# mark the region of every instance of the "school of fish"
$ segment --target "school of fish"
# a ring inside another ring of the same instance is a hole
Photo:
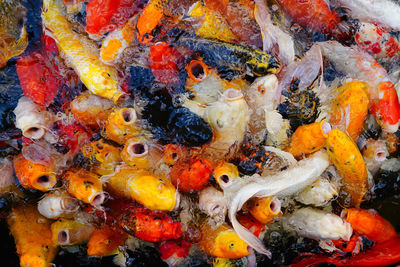
[[[326,263],[335,266],[389,266],[400,263],[400,222],[370,207],[380,199],[398,199],[400,163],[400,2],[395,0],[50,0],[0,0],[0,175],[0,220],[4,220],[14,240],[20,267],[68,266],[79,266],[89,262],[95,266],[315,266]],[[397,180],[381,180],[382,175],[396,176]],[[68,265],[66,257],[70,256],[77,261]]]

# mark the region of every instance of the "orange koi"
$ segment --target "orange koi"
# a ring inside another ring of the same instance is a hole
[[[54,187],[57,181],[54,170],[50,167],[27,160],[22,154],[14,157],[14,167],[15,173],[22,186],[27,188],[31,188],[42,191],[47,191],[53,187]]]
[[[361,235],[365,236],[369,239],[374,241],[378,243],[382,243],[394,238],[398,236],[394,228],[391,223],[379,215],[376,211],[372,210],[368,210],[352,208],[350,209],[345,209],[342,214],[346,221],[350,223],[354,231]]]
[[[124,231],[142,240],[150,242],[158,242],[180,238],[182,234],[180,222],[176,221],[167,214],[163,212],[150,210],[139,206],[135,203],[124,200],[114,200],[108,202],[108,217],[109,223],[117,225]]]
[[[266,198],[258,198],[251,202],[250,207],[250,214],[257,220],[261,223],[266,224],[272,222],[275,218],[281,214],[281,204],[279,200],[277,198],[273,197],[268,197]]]
[[[95,229],[91,236],[87,245],[88,247],[87,252],[88,256],[94,256],[101,257],[106,256],[113,255],[118,253],[118,247],[123,245],[128,237],[127,233],[124,232],[119,229],[115,229],[107,225],[103,226],[105,227],[99,229]]]
[[[192,159],[190,163],[181,162],[177,162],[172,168],[170,173],[171,181],[180,191],[187,192],[195,191],[200,190],[208,183],[210,176],[212,172],[212,165],[208,160],[204,159]]]
[[[334,125],[344,124],[347,132],[354,142],[357,142],[358,137],[362,130],[364,121],[368,113],[368,105],[369,101],[366,93],[367,89],[366,85],[364,83],[357,81],[352,81],[339,88],[338,89],[339,95],[335,99],[331,107],[331,114],[330,123]],[[347,117],[349,120],[345,121]]]
[[[328,133],[330,132],[331,128],[330,124],[324,121],[320,122],[317,122],[306,125],[303,125],[297,128],[292,137],[288,150],[292,155],[296,157],[300,157],[305,154],[310,154],[319,150],[323,147]]]
[[[14,207],[7,221],[10,229],[10,231],[14,238],[18,254],[20,258],[20,265],[24,267],[47,267],[55,257],[57,252],[57,247],[53,244],[50,227],[51,221],[41,216],[37,210],[36,206],[26,205]]]
[[[78,199],[86,203],[88,203],[94,206],[98,206],[102,204],[105,200],[105,196],[100,179],[96,174],[81,169],[79,170],[71,170],[67,171],[63,179],[69,193]]]

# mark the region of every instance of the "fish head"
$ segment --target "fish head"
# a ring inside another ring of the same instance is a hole
[[[241,258],[249,255],[250,253],[248,249],[248,245],[236,234],[234,230],[229,229],[219,233],[215,240],[214,255],[225,258]]]
[[[215,179],[221,188],[224,190],[231,187],[234,184],[240,180],[239,177],[239,173],[238,169],[234,164],[226,162],[225,162],[221,164],[214,168],[213,176],[214,174]]]

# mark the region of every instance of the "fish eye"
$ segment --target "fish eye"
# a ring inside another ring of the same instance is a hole
[[[229,246],[230,249],[234,249],[235,246],[234,243],[230,243]]]

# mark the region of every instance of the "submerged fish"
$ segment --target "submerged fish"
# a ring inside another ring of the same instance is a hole
[[[23,6],[20,1],[16,0],[1,0],[0,3],[0,68],[4,67],[9,59],[13,57],[21,54],[26,48],[28,44],[28,35],[24,24],[25,10]]]

